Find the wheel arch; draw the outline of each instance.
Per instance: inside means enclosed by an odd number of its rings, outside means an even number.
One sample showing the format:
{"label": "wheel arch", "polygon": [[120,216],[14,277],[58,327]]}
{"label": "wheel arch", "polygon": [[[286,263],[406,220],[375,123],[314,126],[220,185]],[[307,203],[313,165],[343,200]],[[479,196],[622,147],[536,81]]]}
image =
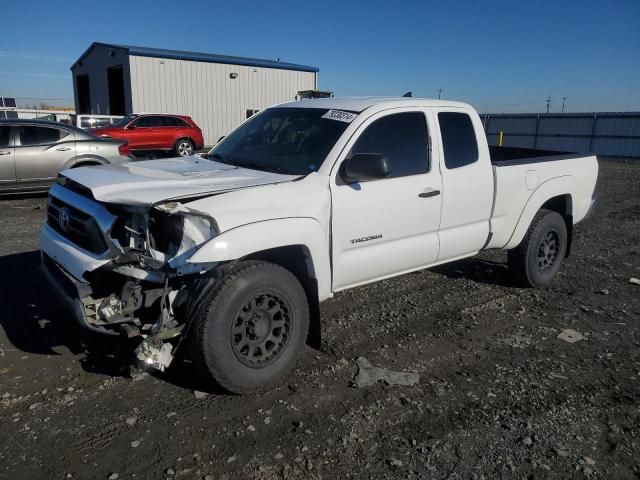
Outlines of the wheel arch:
{"label": "wheel arch", "polygon": [[309,305],[310,322],[307,343],[318,350],[321,345],[321,327],[317,276],[310,251],[306,245],[297,244],[271,248],[251,253],[241,260],[255,260],[271,262],[280,266],[288,270],[298,279],[306,293]]}
{"label": "wheel arch", "polygon": [[230,262],[240,260],[260,260],[272,262],[288,270],[299,280],[305,291],[309,303],[310,325],[307,343],[314,348],[319,348],[321,341],[320,302],[332,296],[331,291],[331,276],[328,235],[320,223],[315,218],[281,218],[247,224],[222,233],[202,246],[187,262],[193,264],[215,262]]}
{"label": "wheel arch", "polygon": [[[243,225],[224,232],[206,243],[196,251],[194,255],[186,261],[191,264],[233,261],[243,259],[262,259],[269,258],[280,264],[300,263],[300,258],[305,257],[306,273],[317,282],[317,298],[319,302],[331,297],[331,275],[329,251],[328,234],[319,222],[313,218],[304,217],[302,218],[286,218],[267,220]],[[287,259],[287,255],[292,255],[291,259]],[[297,267],[299,274],[301,269]]]}
{"label": "wheel arch", "polygon": [[545,182],[538,187],[530,197],[526,204],[509,240],[503,249],[511,249],[520,244],[526,233],[537,212],[542,209],[547,209],[555,211],[562,215],[567,226],[568,238],[568,245],[567,252],[569,251],[571,238],[573,227],[573,205],[574,193],[576,190],[574,177],[568,175],[566,176],[556,177]]}
{"label": "wheel arch", "polygon": [[99,165],[103,165],[108,163],[104,158],[94,155],[81,155],[76,157],[71,161],[69,162],[69,166],[66,168],[73,168],[85,166]]}
{"label": "wheel arch", "polygon": [[567,247],[565,255],[565,258],[569,256],[572,242],[573,228],[573,197],[568,193],[549,198],[539,209],[544,209],[554,211],[560,214],[564,219],[567,231]]}
{"label": "wheel arch", "polygon": [[187,135],[182,135],[178,137],[177,137],[174,143],[174,149],[178,144],[179,142],[183,140],[187,140],[190,142],[191,142],[195,149],[196,142],[195,141],[193,138]]}

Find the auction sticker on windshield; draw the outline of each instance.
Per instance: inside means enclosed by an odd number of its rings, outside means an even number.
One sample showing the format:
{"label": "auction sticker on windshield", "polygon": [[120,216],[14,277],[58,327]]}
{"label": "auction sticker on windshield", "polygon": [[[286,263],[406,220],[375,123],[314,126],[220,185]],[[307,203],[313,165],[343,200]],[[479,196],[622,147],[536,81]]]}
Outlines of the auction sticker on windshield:
{"label": "auction sticker on windshield", "polygon": [[322,117],[323,118],[336,120],[348,123],[352,122],[356,118],[357,114],[350,112],[338,110],[331,109],[325,113]]}

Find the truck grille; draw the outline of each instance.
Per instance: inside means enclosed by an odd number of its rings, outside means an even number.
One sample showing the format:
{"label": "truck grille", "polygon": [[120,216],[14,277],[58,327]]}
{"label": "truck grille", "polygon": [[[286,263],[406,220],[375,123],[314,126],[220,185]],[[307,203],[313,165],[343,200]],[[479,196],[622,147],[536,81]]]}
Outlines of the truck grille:
{"label": "truck grille", "polygon": [[66,238],[79,247],[94,254],[101,254],[105,252],[108,247],[99,227],[93,218],[89,215],[51,195],[48,200],[47,217],[47,224],[54,230]]}

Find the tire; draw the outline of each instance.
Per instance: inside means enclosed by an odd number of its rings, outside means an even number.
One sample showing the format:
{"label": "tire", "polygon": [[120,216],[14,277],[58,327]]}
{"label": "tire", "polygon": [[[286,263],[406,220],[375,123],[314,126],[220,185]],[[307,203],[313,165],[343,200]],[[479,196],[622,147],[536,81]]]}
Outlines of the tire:
{"label": "tire", "polygon": [[182,138],[177,140],[174,149],[174,153],[178,156],[187,156],[192,155],[195,151],[195,147],[194,143],[190,140],[186,138]]}
{"label": "tire", "polygon": [[558,272],[566,255],[567,247],[567,227],[564,219],[558,212],[542,209],[535,216],[523,240],[515,249],[508,251],[508,265],[518,284],[528,287],[541,287],[550,283]]}
{"label": "tire", "polygon": [[304,347],[309,327],[309,310],[307,298],[301,284],[291,272],[275,264],[259,261],[245,261],[237,264],[223,277],[214,292],[196,309],[194,321],[194,359],[208,376],[227,391],[240,394],[258,391],[274,383],[294,366],[297,357]]}

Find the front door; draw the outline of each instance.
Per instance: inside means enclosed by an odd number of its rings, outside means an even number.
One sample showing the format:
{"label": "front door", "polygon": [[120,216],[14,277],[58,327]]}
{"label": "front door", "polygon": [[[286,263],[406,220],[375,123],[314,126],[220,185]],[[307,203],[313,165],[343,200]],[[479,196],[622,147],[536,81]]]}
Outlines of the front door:
{"label": "front door", "polygon": [[370,153],[381,154],[386,158],[391,171],[387,178],[350,184],[343,181],[339,169],[335,169],[331,185],[332,202],[333,266],[333,290],[335,291],[417,269],[433,263],[437,260],[439,248],[438,232],[441,208],[441,178],[438,163],[430,158],[427,111],[412,109],[395,109],[376,114],[365,122],[347,145],[340,162],[357,153]]}
{"label": "front door", "polygon": [[71,159],[75,158],[76,154],[75,136],[71,131],[55,127],[36,125],[23,125],[18,127],[17,143],[15,147],[15,162],[18,187],[41,187],[50,184],[56,177],[59,171],[69,164]]}
{"label": "front door", "polygon": [[2,125],[0,128],[0,189],[13,188],[16,184],[16,176],[14,158],[14,149],[11,134],[11,127],[7,125]]}

